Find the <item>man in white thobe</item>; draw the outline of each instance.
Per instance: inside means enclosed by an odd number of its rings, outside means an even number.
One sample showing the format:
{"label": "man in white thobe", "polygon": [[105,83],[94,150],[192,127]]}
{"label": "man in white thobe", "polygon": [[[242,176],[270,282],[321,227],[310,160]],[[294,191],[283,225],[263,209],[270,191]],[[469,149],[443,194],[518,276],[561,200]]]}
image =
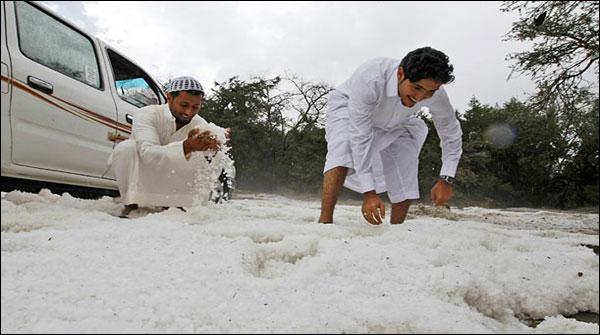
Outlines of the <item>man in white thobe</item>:
{"label": "man in white thobe", "polygon": [[139,206],[176,207],[188,207],[192,205],[196,192],[194,182],[198,166],[189,159],[192,152],[215,152],[223,142],[218,140],[215,134],[208,131],[201,132],[200,129],[219,128],[206,122],[198,113],[203,102],[204,92],[200,83],[192,77],[180,77],[172,80],[167,87],[167,104],[147,106],[137,111],[133,124],[131,137],[115,146],[112,156],[112,164],[122,200],[125,205],[122,215],[126,216],[129,212]]}
{"label": "man in white thobe", "polygon": [[453,181],[462,152],[462,132],[454,110],[442,85],[453,81],[453,68],[445,54],[430,47],[425,47],[409,52],[402,61],[386,58],[374,59],[360,66],[347,81],[330,93],[327,112],[326,137],[328,148],[324,173],[322,204],[319,222],[332,224],[335,205],[342,186],[363,194],[362,215],[370,224],[380,224],[385,215],[385,204],[377,194],[386,192],[392,204],[391,223],[403,223],[412,199],[419,199],[418,166],[418,157],[427,135],[428,129],[424,121],[416,115],[424,106],[428,108],[441,141],[442,155],[442,166],[439,179],[431,191],[431,198],[436,205],[444,205],[453,195]]}

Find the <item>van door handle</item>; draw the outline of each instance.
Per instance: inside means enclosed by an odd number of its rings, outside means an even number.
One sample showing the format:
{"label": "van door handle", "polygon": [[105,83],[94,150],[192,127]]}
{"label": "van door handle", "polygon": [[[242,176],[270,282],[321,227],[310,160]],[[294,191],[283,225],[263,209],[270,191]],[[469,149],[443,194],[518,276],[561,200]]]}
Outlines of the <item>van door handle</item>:
{"label": "van door handle", "polygon": [[129,114],[126,114],[125,117],[126,121],[130,124],[134,123],[133,122],[133,116]]}
{"label": "van door handle", "polygon": [[48,94],[52,94],[53,92],[53,85],[47,82],[32,76],[28,76],[27,81],[28,85],[31,87],[41,91]]}

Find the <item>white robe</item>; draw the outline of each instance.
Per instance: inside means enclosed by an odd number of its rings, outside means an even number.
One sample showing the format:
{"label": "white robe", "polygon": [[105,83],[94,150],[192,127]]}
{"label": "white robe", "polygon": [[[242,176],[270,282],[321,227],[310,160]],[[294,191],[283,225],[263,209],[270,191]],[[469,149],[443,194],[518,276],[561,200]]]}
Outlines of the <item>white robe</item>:
{"label": "white robe", "polygon": [[176,206],[189,207],[194,203],[194,198],[199,192],[195,188],[195,179],[198,166],[193,159],[186,159],[183,149],[183,141],[187,138],[188,132],[194,128],[206,129],[221,128],[207,123],[204,119],[197,115],[186,125],[177,130],[175,120],[170,111],[168,104],[143,107],[136,113],[132,129],[132,137],[118,144],[111,155],[112,165],[119,188],[123,204],[137,204],[141,206]]}
{"label": "white robe", "polygon": [[324,172],[339,165],[349,167],[349,171],[344,186],[361,193],[374,190],[378,193],[387,192],[393,203],[419,198],[418,175],[418,157],[428,131],[427,126],[416,114],[424,107],[428,108],[441,141],[442,153],[442,167],[439,175],[454,176],[462,153],[462,132],[454,110],[443,87],[437,90],[431,98],[422,101],[409,108],[403,105],[398,95],[397,69],[401,61],[387,58],[376,58],[360,66],[347,81],[329,94],[326,125],[326,139],[328,143],[328,150]]}

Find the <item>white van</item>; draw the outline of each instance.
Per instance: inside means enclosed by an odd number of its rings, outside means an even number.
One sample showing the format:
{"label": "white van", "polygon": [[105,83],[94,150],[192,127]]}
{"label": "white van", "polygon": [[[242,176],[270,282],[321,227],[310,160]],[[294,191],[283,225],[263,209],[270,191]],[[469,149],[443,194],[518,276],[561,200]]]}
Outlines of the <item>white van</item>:
{"label": "white van", "polygon": [[117,190],[117,185],[108,164],[108,158],[117,142],[130,136],[132,117],[139,108],[148,105],[166,103],[166,99],[158,84],[144,70],[99,39],[86,33],[73,24],[43,6],[33,2],[17,1],[1,1],[1,173],[3,190],[8,182],[28,180],[106,189]]}

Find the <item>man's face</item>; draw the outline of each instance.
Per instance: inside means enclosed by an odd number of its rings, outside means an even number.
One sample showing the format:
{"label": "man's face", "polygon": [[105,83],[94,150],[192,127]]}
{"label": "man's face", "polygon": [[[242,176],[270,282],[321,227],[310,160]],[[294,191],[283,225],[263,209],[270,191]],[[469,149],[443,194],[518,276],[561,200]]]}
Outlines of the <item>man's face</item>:
{"label": "man's face", "polygon": [[432,97],[435,92],[441,87],[442,83],[431,79],[425,78],[413,83],[409,79],[405,78],[403,69],[400,67],[397,74],[398,78],[398,94],[404,106],[409,107],[413,107],[418,102]]}
{"label": "man's face", "polygon": [[178,123],[183,124],[189,123],[194,116],[197,115],[201,107],[203,100],[202,95],[193,95],[187,92],[183,91],[173,98],[171,94],[167,94],[167,98],[169,107],[172,114],[176,119]]}

